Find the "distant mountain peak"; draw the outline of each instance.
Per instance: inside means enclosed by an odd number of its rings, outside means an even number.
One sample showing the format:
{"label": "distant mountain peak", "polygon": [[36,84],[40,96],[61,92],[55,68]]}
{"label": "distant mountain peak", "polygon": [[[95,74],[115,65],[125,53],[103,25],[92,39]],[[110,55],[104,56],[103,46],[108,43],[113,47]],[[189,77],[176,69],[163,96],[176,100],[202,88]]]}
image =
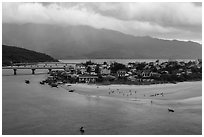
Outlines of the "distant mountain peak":
{"label": "distant mountain peak", "polygon": [[202,58],[202,48],[201,44],[194,42],[187,42],[176,40],[168,40],[156,38],[149,36],[135,36],[127,34],[122,33],[114,30],[100,29],[96,29],[91,27],[85,26],[62,26],[64,27],[57,26],[37,24],[16,25],[14,24],[3,24],[2,27],[3,32],[2,35],[2,42],[6,44],[10,44],[17,45],[33,50],[47,53],[58,59],[83,58],[133,58],[137,59],[148,58],[153,58],[164,59],[175,58],[181,59],[183,58],[188,59]]}

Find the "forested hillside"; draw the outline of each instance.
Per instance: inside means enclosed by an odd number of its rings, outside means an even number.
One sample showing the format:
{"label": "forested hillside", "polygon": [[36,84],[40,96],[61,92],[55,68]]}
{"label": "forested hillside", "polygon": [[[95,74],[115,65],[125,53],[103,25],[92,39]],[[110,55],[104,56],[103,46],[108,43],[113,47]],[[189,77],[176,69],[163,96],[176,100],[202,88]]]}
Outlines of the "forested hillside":
{"label": "forested hillside", "polygon": [[3,66],[10,65],[13,63],[25,63],[42,62],[54,62],[59,61],[55,59],[46,54],[33,51],[22,48],[12,46],[2,45],[2,64]]}

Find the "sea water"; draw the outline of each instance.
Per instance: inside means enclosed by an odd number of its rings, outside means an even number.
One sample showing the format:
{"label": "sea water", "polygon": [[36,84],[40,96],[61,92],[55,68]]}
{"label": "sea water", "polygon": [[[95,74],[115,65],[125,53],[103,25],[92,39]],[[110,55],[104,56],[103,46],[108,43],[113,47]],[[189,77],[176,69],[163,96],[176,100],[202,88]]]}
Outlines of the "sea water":
{"label": "sea water", "polygon": [[[47,77],[47,70],[40,70],[36,71],[36,75],[31,75],[31,70],[18,71],[14,77],[12,70],[3,70],[2,83],[2,134],[6,135],[11,134],[20,135],[18,134],[37,135],[57,135],[80,135],[79,127],[83,126],[85,130],[84,134],[97,135],[140,135],[147,134],[145,135],[162,134],[166,135],[171,134],[202,134],[202,109],[188,109],[192,106],[183,106],[182,109],[174,113],[169,113],[165,107],[161,106],[141,104],[142,103],[129,102],[124,99],[117,99],[113,97],[98,97],[85,95],[81,95],[76,93],[71,93],[61,87],[57,88],[52,88],[47,85],[40,85],[39,82]],[[25,84],[25,79],[30,80],[30,84]]]}
{"label": "sea water", "polygon": [[[92,62],[101,64],[105,62],[109,63],[116,62],[124,64],[128,64],[130,61],[131,63],[138,62],[148,62],[146,63],[153,62],[154,62],[158,59],[60,59],[62,60],[58,60],[64,63],[85,63],[87,61],[92,61]],[[176,59],[176,61],[183,61],[185,62],[194,61],[197,59]],[[165,62],[173,59],[159,59],[160,62]]]}

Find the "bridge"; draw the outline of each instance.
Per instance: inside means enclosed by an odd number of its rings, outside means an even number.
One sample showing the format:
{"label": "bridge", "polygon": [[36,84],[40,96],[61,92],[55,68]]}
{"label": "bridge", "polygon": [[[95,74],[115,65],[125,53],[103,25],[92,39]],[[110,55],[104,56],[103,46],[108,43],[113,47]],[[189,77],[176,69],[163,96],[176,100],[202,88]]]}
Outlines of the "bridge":
{"label": "bridge", "polygon": [[55,66],[61,65],[65,65],[65,66],[73,64],[72,65],[78,64],[76,63],[70,63],[56,62],[39,62],[37,63],[14,63],[13,66],[21,66],[34,65],[46,65],[44,66],[51,65],[57,65]]}
{"label": "bridge", "polygon": [[[48,69],[49,73],[50,72],[54,69],[64,69],[64,70],[68,67],[69,67],[68,65],[72,64],[76,65],[76,63],[61,63],[57,62],[53,63],[47,62],[49,63],[39,63],[35,64],[31,63],[27,64],[24,63],[23,65],[23,63],[15,64],[15,66],[6,66],[1,68],[4,69],[13,69],[14,73],[15,76],[17,74],[17,70],[20,69],[31,69],[33,75],[34,73],[35,75],[35,70],[38,69]],[[50,64],[52,65],[47,65]]]}

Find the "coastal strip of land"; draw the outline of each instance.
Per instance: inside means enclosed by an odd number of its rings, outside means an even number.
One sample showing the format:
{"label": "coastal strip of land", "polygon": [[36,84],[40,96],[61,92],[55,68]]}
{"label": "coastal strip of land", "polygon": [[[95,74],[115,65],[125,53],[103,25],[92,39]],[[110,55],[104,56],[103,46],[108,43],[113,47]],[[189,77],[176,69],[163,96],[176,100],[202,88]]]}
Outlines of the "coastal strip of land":
{"label": "coastal strip of land", "polygon": [[76,93],[90,96],[95,97],[105,96],[106,97],[111,97],[129,100],[136,100],[145,101],[150,104],[152,100],[152,102],[158,104],[169,104],[170,106],[174,104],[182,103],[197,104],[201,104],[202,100],[202,84],[201,80],[196,82],[185,82],[174,84],[166,84],[144,85],[107,85],[85,84],[66,84],[61,86],[67,90],[67,91],[72,90]]}

